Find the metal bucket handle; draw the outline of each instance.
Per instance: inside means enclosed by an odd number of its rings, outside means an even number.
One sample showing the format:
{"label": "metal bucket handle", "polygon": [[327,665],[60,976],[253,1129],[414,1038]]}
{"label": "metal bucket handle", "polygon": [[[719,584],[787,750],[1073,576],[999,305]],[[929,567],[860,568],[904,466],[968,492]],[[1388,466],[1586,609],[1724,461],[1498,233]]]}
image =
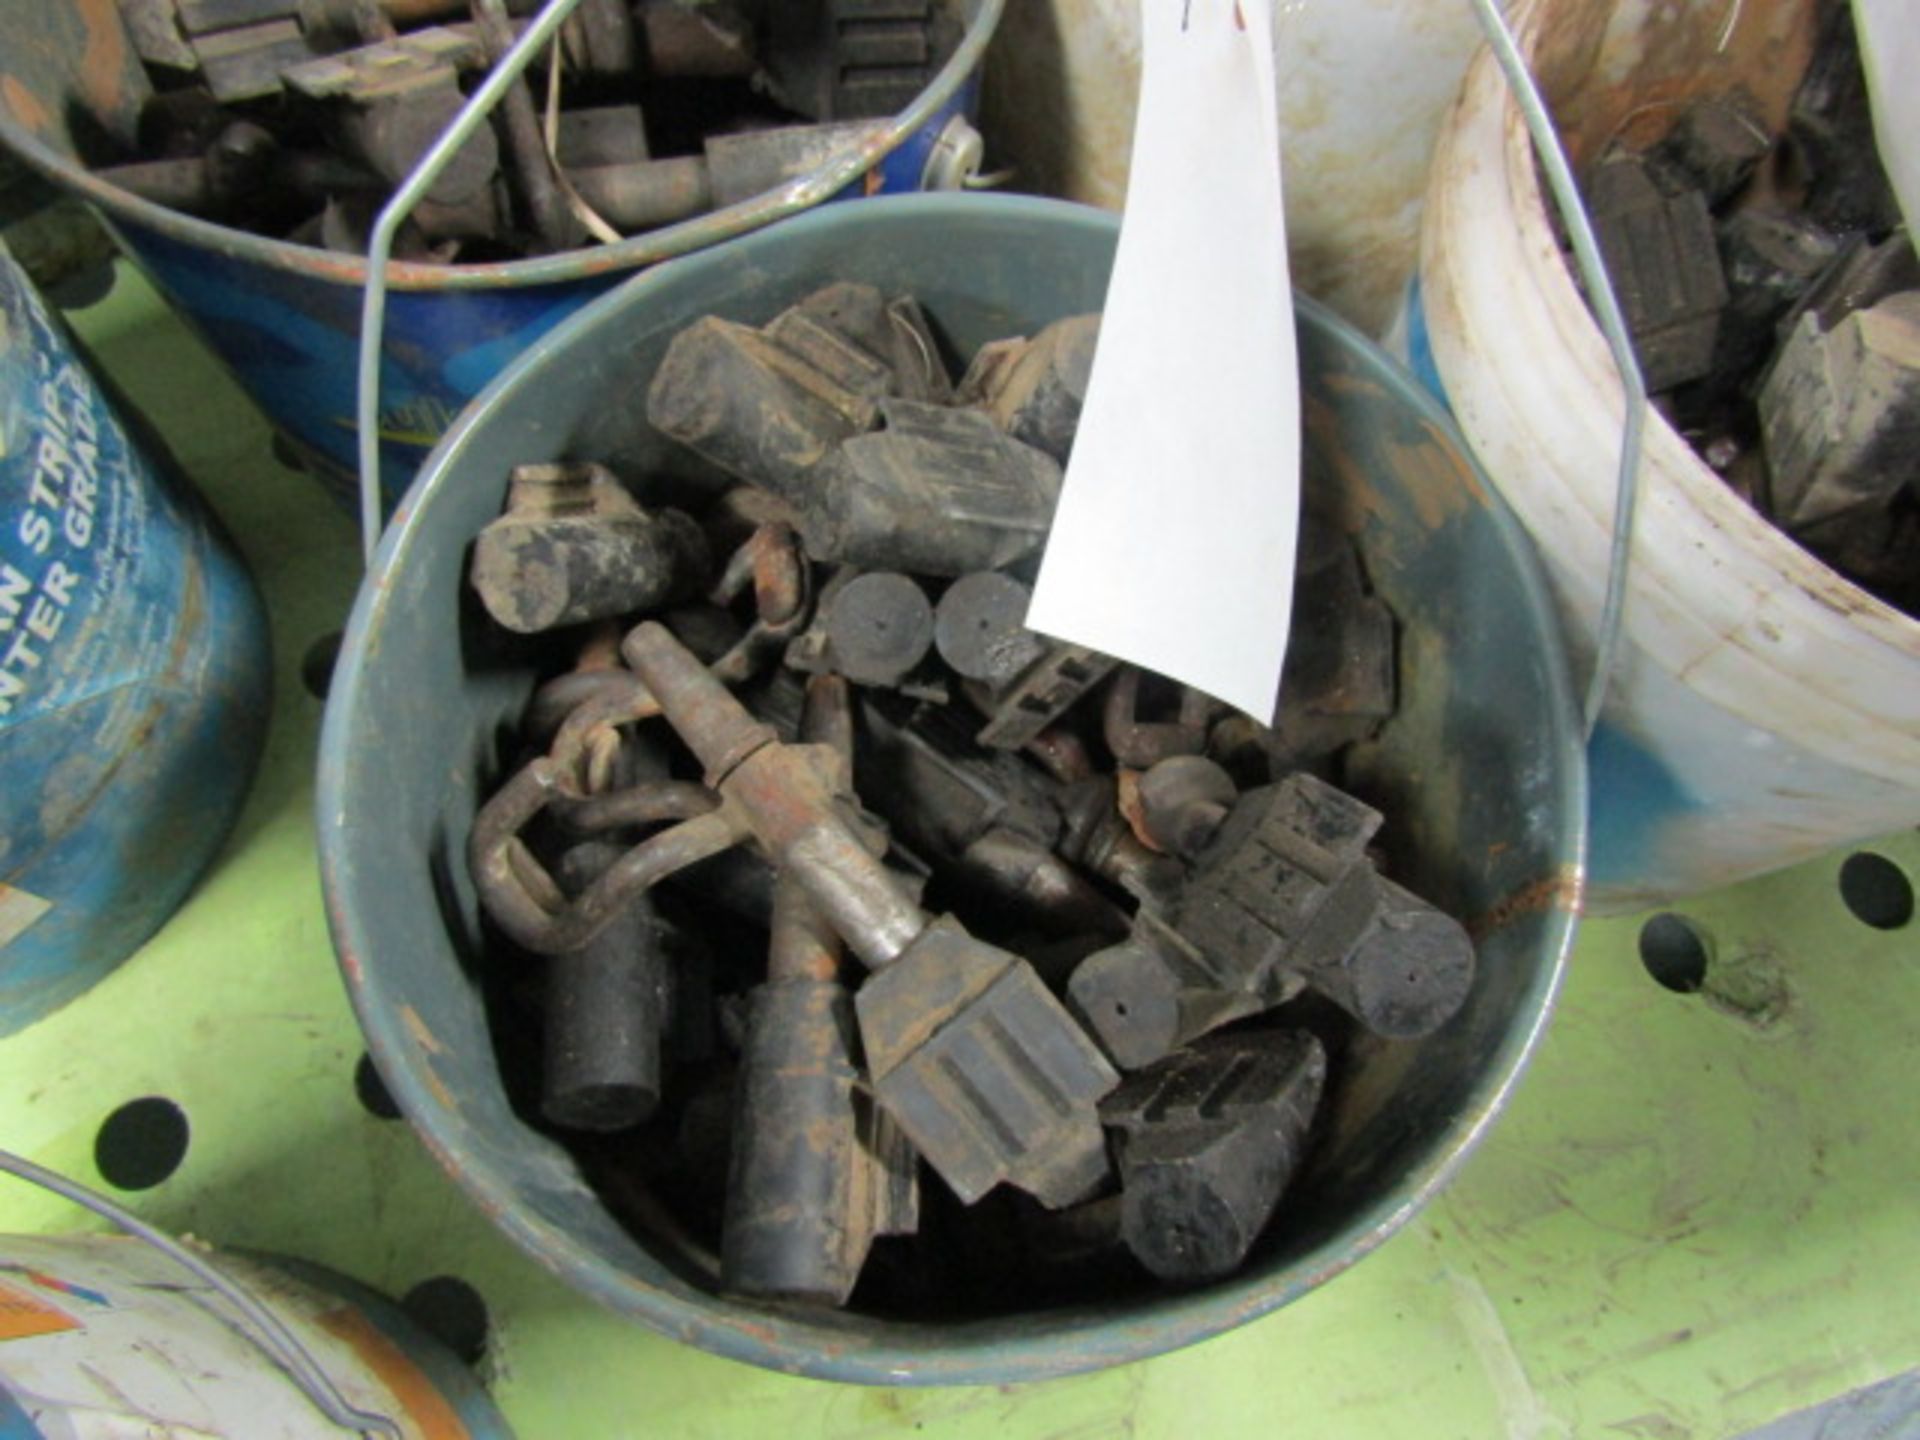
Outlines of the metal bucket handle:
{"label": "metal bucket handle", "polygon": [[1557,210],[1566,226],[1581,277],[1621,379],[1625,406],[1607,587],[1596,637],[1595,657],[1583,707],[1584,728],[1589,740],[1597,725],[1617,661],[1636,515],[1647,391],[1621,309],[1552,118],[1496,0],[1471,0],[1489,45],[1521,111]]}
{"label": "metal bucket handle", "polygon": [[370,570],[384,521],[381,499],[378,415],[388,265],[394,240],[401,225],[543,45],[547,44],[581,0],[548,0],[534,21],[501,58],[378,214],[370,242],[359,339],[356,417],[360,511],[364,559]]}

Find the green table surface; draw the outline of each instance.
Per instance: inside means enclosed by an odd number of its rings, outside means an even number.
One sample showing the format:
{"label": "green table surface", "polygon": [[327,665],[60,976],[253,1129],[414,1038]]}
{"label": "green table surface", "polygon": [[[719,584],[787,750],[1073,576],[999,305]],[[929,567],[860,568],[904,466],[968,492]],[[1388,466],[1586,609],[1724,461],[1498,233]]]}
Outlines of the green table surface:
{"label": "green table surface", "polygon": [[[275,713],[265,761],[235,836],[187,904],[142,952],[81,1000],[0,1044],[1,1143],[92,1184],[99,1123],[127,1099],[160,1094],[184,1107],[193,1129],[185,1162],[159,1186],[121,1198],[145,1218],[182,1233],[319,1260],[396,1295],[428,1277],[454,1274],[479,1289],[492,1319],[483,1377],[522,1437],[923,1434],[933,1436],[1628,1436],[1725,1436],[1920,1365],[1920,1134],[1913,1105],[1920,1086],[1920,951],[1913,926],[1881,932],[1852,917],[1835,883],[1845,852],[1675,907],[1710,937],[1715,960],[1700,993],[1663,989],[1641,964],[1638,918],[1585,923],[1556,1018],[1511,1107],[1450,1189],[1374,1255],[1291,1307],[1206,1344],[1112,1371],[1044,1383],[937,1390],[870,1390],[786,1377],[708,1356],[623,1321],[563,1287],[502,1237],[435,1166],[404,1123],[374,1118],[356,1099],[352,1076],[363,1051],[324,928],[313,837],[311,781],[322,705],[301,687],[299,663],[311,641],[343,624],[359,571],[353,525],[316,485],[271,460],[265,422],[138,278],[123,271],[111,299],[73,318],[135,402],[150,414],[243,545],[270,604],[276,649]],[[86,1218],[50,1197],[13,1184],[0,1189],[0,1228],[35,1232],[87,1228]],[[1920,836],[1909,830],[1870,847],[1920,876]]]}

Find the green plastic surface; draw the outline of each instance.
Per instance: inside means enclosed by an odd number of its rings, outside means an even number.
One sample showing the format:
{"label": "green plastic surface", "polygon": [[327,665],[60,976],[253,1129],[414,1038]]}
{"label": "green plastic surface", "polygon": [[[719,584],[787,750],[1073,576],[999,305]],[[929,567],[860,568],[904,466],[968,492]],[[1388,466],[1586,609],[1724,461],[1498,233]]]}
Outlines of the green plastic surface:
{"label": "green plastic surface", "polygon": [[[93,1141],[101,1120],[127,1099],[162,1094],[186,1109],[193,1131],[181,1169],[154,1188],[120,1197],[152,1221],[219,1242],[305,1256],[397,1295],[428,1276],[457,1274],[482,1292],[494,1320],[484,1376],[522,1437],[914,1434],[961,1437],[1150,1435],[1372,1437],[1617,1435],[1658,1440],[1729,1435],[1920,1364],[1919,1128],[1912,1122],[1920,1079],[1920,926],[1878,931],[1851,917],[1836,886],[1844,853],[1675,908],[1710,938],[1713,959],[1700,993],[1665,990],[1640,962],[1639,918],[1587,923],[1547,1042],[1511,1106],[1451,1190],[1368,1260],[1281,1312],[1188,1351],[1100,1374],[1026,1386],[894,1392],[791,1379],[714,1358],[628,1325],[560,1287],[470,1208],[401,1122],[375,1119],[356,1100],[352,1073],[362,1050],[329,948],[314,865],[310,779],[321,706],[299,684],[302,653],[345,618],[358,570],[351,524],[318,490],[269,460],[265,425],[143,285],[125,274],[109,302],[74,319],[209,494],[250,556],[275,617],[276,713],[260,781],[221,863],[155,941],[81,1001],[0,1044],[0,1143],[97,1185]],[[0,1189],[0,1229],[82,1229],[82,1218],[52,1198],[10,1184]],[[1909,830],[1870,847],[1920,879],[1920,835]]]}

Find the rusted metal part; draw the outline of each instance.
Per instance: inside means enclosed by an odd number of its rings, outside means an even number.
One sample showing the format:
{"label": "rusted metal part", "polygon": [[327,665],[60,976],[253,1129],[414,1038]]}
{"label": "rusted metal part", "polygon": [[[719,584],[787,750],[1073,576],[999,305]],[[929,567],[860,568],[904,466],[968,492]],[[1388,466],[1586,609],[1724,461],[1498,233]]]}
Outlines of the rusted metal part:
{"label": "rusted metal part", "polygon": [[658,702],[644,686],[630,685],[610,686],[582,702],[563,718],[554,733],[547,757],[558,773],[581,787],[577,793],[586,793],[581,763],[583,757],[610,739],[617,742],[620,728],[660,715]]}
{"label": "rusted metal part", "polygon": [[1178,686],[1178,715],[1173,721],[1144,721],[1139,718],[1139,700],[1144,674],[1135,666],[1121,666],[1114,675],[1104,704],[1102,733],[1109,750],[1119,763],[1141,771],[1173,756],[1195,756],[1204,752],[1212,718],[1222,707],[1216,700],[1189,686]]}
{"label": "rusted metal part", "polygon": [[[875,1235],[910,1233],[917,1225],[918,1205],[914,1152],[899,1128],[856,1089],[851,1002],[839,979],[840,941],[795,878],[785,875],[776,882],[769,946],[768,981],[752,993],[741,1062],[733,1155],[722,1234],[721,1275],[726,1288],[747,1295],[841,1305],[852,1291]],[[853,754],[851,699],[844,679],[817,675],[809,685],[800,738],[825,746],[850,766]]]}
{"label": "rusted metal part", "polygon": [[759,722],[663,627],[648,621],[631,632],[622,646],[627,661],[657,698],[670,723],[707,770],[707,783],[720,792],[768,857],[800,879],[814,903],[867,965],[884,965],[894,959],[926,922],[890,872],[867,850],[853,817],[846,763],[828,746],[780,744],[769,727]]}
{"label": "rusted metal part", "polygon": [[1128,1078],[1101,1106],[1102,1122],[1122,1135],[1117,1148],[1122,1191],[1121,1237],[1140,1262],[1159,1279],[1181,1285],[1222,1278],[1237,1269],[1269,1222],[1281,1196],[1300,1163],[1325,1080],[1327,1056],[1318,1040],[1305,1031],[1216,1035]]}
{"label": "rusted metal part", "polygon": [[627,787],[603,790],[586,796],[555,795],[548,804],[555,818],[570,831],[581,834],[593,834],[691,819],[717,811],[721,798],[710,789],[695,782],[651,778]]}
{"label": "rusted metal part", "polygon": [[1036,760],[1056,780],[1065,786],[1094,777],[1096,771],[1090,754],[1082,738],[1071,730],[1056,726],[1043,730],[1024,746],[1024,752]]}
{"label": "rusted metal part", "polygon": [[716,605],[730,605],[751,587],[754,599],[754,619],[730,649],[711,664],[715,675],[724,682],[738,685],[776,661],[794,637],[804,630],[810,617],[811,570],[791,527],[778,521],[760,526],[729,560],[709,597]]}
{"label": "rusted metal part", "polygon": [[1144,903],[1155,906],[1168,900],[1181,882],[1178,862],[1152,851],[1137,838],[1118,807],[1116,777],[1097,774],[1066,786],[1060,800],[1065,826],[1058,848],[1062,857],[1108,880]]}
{"label": "rusted metal part", "polygon": [[1224,768],[1198,755],[1174,755],[1143,771],[1136,782],[1136,818],[1129,815],[1139,839],[1157,849],[1187,859],[1196,858],[1224,822],[1239,792]]}
{"label": "rusted metal part", "polygon": [[1117,1080],[1096,1048],[1024,961],[970,938],[951,920],[930,921],[865,845],[846,817],[847,767],[832,747],[780,744],[662,626],[646,622],[629,634],[622,651],[727,801],[752,827],[757,839],[862,961],[877,971],[855,997],[860,1029],[877,1097],[956,1193],[970,1199],[1004,1179],[1055,1205],[1071,1203],[1104,1174],[1106,1161],[1093,1105]]}
{"label": "rusted metal part", "polygon": [[529,761],[479,809],[468,843],[468,863],[482,906],[509,937],[528,950],[550,955],[578,949],[598,936],[633,898],[666,877],[742,842],[749,834],[738,815],[723,808],[702,813],[636,844],[579,895],[568,901],[520,836],[528,823],[557,800],[582,801],[604,784],[620,746],[619,727],[660,714],[656,698],[644,687],[610,686],[572,711],[558,729],[548,753]]}
{"label": "rusted metal part", "polygon": [[469,847],[469,864],[482,905],[499,928],[524,949],[551,955],[579,949],[599,937],[638,896],[675,872],[739,844],[746,836],[737,816],[719,810],[682,822],[633,846],[578,896],[558,906],[536,879],[543,872],[520,838],[520,831],[553,799],[561,783],[552,762],[544,756],[529,763],[482,807],[475,820]]}
{"label": "rusted metal part", "polygon": [[578,669],[555,677],[536,690],[521,718],[521,732],[530,744],[546,749],[569,716],[592,700],[603,707],[623,711],[652,705],[651,697],[637,677],[625,669]]}
{"label": "rusted metal part", "polygon": [[981,347],[958,389],[960,403],[978,405],[1014,438],[1040,449],[1065,466],[1084,402],[1098,338],[1100,316],[1095,313],[1055,321],[1030,339],[1000,341]]}
{"label": "rusted metal part", "polygon": [[[825,746],[838,756],[851,777],[856,754],[855,723],[853,696],[847,685],[834,676],[811,678],[806,685],[799,735],[805,742]],[[884,850],[883,841],[874,847],[877,854]]]}
{"label": "rusted metal part", "polygon": [[[548,151],[530,85],[524,75],[508,87],[497,106],[512,162],[507,174],[525,222],[544,248],[555,250],[575,246],[586,236],[583,225],[568,207],[556,176],[554,159]],[[470,0],[471,13],[490,65],[498,63],[512,47],[516,35],[504,0]],[[582,14],[577,10],[568,25],[582,23]]]}
{"label": "rusted metal part", "polygon": [[[662,1054],[673,984],[666,929],[644,893],[633,895],[604,932],[578,950],[553,956],[547,966],[541,1109],[547,1119],[568,1129],[616,1132],[643,1123],[655,1111],[662,1093]],[[595,841],[573,846],[560,860],[559,878],[568,895],[580,895],[622,857],[621,847]]]}
{"label": "rusted metal part", "polygon": [[704,535],[692,521],[676,510],[645,511],[609,470],[594,463],[522,465],[511,473],[506,511],[482,530],[475,544],[470,581],[490,614],[502,626],[521,633],[647,611],[687,595],[704,585],[710,562]]}

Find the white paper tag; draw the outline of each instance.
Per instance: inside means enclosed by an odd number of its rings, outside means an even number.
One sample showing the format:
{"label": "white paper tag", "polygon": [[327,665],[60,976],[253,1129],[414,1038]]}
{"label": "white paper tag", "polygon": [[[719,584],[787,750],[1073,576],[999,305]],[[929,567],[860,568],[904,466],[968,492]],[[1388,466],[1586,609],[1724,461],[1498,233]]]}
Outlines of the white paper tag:
{"label": "white paper tag", "polygon": [[1910,0],[1853,0],[1853,15],[1872,108],[1880,160],[1894,190],[1911,238],[1920,246],[1920,90],[1914,86],[1915,71],[1920,71],[1920,9]]}
{"label": "white paper tag", "polygon": [[1031,628],[1167,674],[1264,720],[1273,714],[1290,623],[1299,514],[1300,426],[1296,351],[1285,240],[1270,0],[1142,0],[1142,83],[1124,217],[1086,401],[1027,623]]}

